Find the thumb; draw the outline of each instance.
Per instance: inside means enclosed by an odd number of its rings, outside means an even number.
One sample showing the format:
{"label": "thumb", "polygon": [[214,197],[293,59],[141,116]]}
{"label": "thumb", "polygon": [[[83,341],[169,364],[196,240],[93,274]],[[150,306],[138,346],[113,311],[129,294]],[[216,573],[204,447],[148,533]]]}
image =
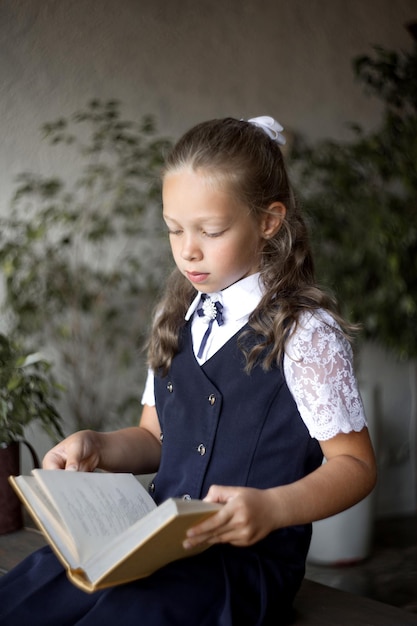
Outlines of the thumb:
{"label": "thumb", "polygon": [[71,471],[79,471],[80,467],[80,464],[83,452],[83,448],[82,444],[77,438],[67,444],[65,452],[65,464],[64,469]]}
{"label": "thumb", "polygon": [[42,465],[44,469],[63,469],[73,471],[77,471],[79,468],[80,451],[79,447],[76,443],[72,443],[65,441],[52,448],[45,456]]}
{"label": "thumb", "polygon": [[235,492],[236,490],[232,487],[228,487],[216,485],[212,485],[209,489],[208,493],[204,499],[204,501],[209,502],[226,503],[235,496]]}
{"label": "thumb", "polygon": [[66,465],[65,466],[65,470],[70,471],[78,471],[79,469],[79,468],[78,464],[74,461],[67,461]]}
{"label": "thumb", "polygon": [[48,451],[43,459],[42,464],[43,469],[53,470],[57,469],[61,469],[61,470],[66,468],[66,457],[60,452],[54,448],[52,450]]}

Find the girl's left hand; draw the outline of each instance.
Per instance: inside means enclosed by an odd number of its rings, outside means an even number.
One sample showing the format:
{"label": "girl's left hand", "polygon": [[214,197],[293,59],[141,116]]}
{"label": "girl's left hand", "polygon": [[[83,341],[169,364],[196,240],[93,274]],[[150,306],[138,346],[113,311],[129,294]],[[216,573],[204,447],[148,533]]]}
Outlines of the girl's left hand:
{"label": "girl's left hand", "polygon": [[249,546],[259,541],[271,532],[274,528],[272,521],[271,510],[273,503],[270,499],[268,490],[243,487],[226,487],[213,485],[208,492],[205,501],[225,504],[220,511],[203,522],[189,529],[183,545],[187,549],[203,544],[229,543],[236,546]]}

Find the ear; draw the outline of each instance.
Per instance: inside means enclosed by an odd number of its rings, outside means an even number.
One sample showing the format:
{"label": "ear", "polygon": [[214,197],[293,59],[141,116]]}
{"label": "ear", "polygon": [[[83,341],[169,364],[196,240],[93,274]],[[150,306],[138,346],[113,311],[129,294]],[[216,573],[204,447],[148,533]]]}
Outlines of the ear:
{"label": "ear", "polygon": [[261,236],[265,239],[269,239],[273,237],[279,230],[285,218],[286,214],[286,209],[285,205],[279,202],[273,202],[268,208],[263,215],[261,219]]}

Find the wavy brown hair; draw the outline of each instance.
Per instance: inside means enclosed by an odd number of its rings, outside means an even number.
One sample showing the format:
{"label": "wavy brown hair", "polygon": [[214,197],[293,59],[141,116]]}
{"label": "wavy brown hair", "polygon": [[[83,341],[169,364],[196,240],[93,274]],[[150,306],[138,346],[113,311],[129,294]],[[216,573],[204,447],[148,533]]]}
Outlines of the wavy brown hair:
{"label": "wavy brown hair", "polygon": [[[347,337],[353,329],[339,315],[334,299],[315,283],[314,266],[305,223],[292,191],[280,147],[263,130],[248,122],[227,118],[201,123],[184,134],[174,147],[167,159],[163,175],[191,167],[195,171],[203,172],[213,178],[238,200],[248,207],[255,219],[259,219],[275,201],[286,206],[286,215],[281,227],[273,237],[265,240],[260,259],[259,268],[265,292],[260,302],[249,318],[249,329],[241,338],[241,347],[245,353],[248,373],[258,360],[266,370],[276,363],[281,362],[289,333],[295,330],[301,312],[325,308],[339,323]],[[167,281],[165,293],[157,308],[148,347],[148,365],[156,372],[166,374],[178,349],[179,333],[185,323],[184,316],[196,293],[195,288],[176,268]],[[248,343],[244,340],[251,337],[257,339]]]}

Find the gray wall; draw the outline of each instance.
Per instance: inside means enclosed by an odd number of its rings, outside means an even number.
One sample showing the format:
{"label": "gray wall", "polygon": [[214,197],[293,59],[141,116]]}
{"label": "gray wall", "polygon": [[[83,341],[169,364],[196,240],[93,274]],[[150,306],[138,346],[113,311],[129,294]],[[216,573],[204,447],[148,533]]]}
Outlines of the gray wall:
{"label": "gray wall", "polygon": [[314,138],[325,136],[347,137],[346,121],[354,120],[370,126],[377,121],[379,108],[375,100],[368,98],[353,78],[350,61],[355,55],[369,52],[372,43],[395,47],[408,46],[410,40],[403,23],[417,17],[415,0],[182,0],[0,0],[0,138],[0,200],[2,206],[13,175],[25,168],[51,167],[51,154],[39,146],[39,125],[63,114],[71,113],[92,97],[117,97],[124,102],[129,117],[151,112],[156,115],[162,132],[175,136],[198,121],[212,117],[230,115],[243,117],[272,113],[286,126]]}
{"label": "gray wall", "polygon": [[[369,53],[374,43],[391,48],[407,48],[411,42],[403,24],[417,18],[416,0],[165,0],[0,0],[0,211],[7,212],[16,174],[27,169],[49,173],[56,169],[71,173],[71,163],[66,155],[59,156],[40,141],[40,125],[81,108],[92,97],[121,99],[126,116],[135,119],[146,113],[155,113],[161,133],[174,137],[199,120],[220,116],[247,117],[264,114],[273,114],[286,128],[306,134],[311,140],[325,137],[348,138],[347,122],[353,120],[370,128],[378,122],[380,110],[378,103],[365,95],[352,76],[351,60],[355,55]],[[409,420],[411,401],[407,364],[399,364],[377,348],[371,346],[362,361],[362,372],[366,385],[377,390],[381,399],[377,417],[378,445],[384,487],[378,492],[377,511],[381,515],[414,510],[416,505],[409,450]]]}

